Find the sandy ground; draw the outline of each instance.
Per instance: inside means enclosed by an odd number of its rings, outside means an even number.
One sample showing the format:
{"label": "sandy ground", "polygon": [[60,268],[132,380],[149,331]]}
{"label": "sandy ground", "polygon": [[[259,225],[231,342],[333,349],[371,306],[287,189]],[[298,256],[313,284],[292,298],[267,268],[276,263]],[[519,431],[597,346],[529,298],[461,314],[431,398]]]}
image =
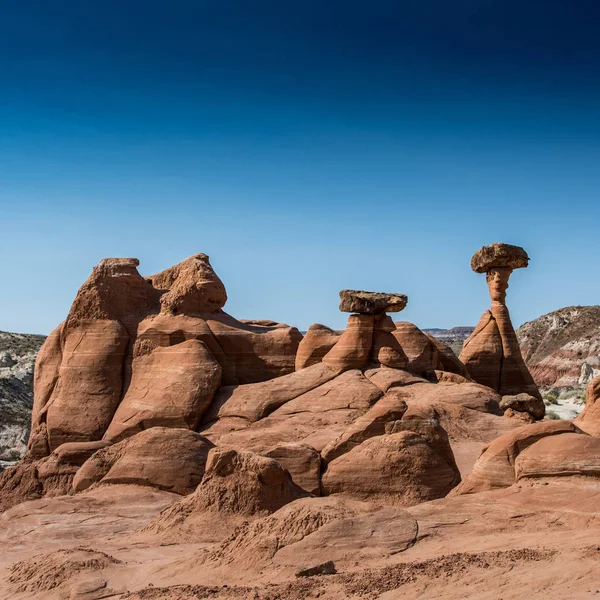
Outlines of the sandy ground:
{"label": "sandy ground", "polygon": [[[297,598],[457,599],[503,600],[529,598],[600,598],[600,484],[582,480],[540,481],[533,485],[440,500],[393,512],[368,509],[339,526],[330,524],[310,534],[285,541],[285,530],[268,553],[273,532],[252,539],[250,548],[238,543],[243,527],[227,541],[213,543],[202,539],[211,537],[210,520],[194,541],[185,543],[165,542],[160,536],[140,531],[163,509],[180,498],[172,494],[136,486],[103,486],[78,495],[23,503],[0,516],[0,598],[62,600],[112,598],[147,599],[234,598],[291,600]],[[296,568],[334,556],[338,575],[295,578]],[[242,549],[227,554],[230,547]]]}

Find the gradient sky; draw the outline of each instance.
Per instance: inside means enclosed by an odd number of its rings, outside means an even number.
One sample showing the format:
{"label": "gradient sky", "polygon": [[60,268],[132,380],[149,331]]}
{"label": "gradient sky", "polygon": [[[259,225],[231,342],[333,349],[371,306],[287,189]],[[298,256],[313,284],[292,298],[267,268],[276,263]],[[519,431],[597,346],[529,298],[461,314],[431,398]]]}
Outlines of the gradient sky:
{"label": "gradient sky", "polygon": [[0,330],[46,333],[63,320],[78,288],[98,261],[105,256],[136,256],[143,274],[149,275],[198,252],[206,253],[228,289],[227,311],[239,318],[270,318],[306,328],[315,321],[342,328],[347,318],[337,309],[340,288],[406,292],[410,304],[401,316],[424,328],[474,324],[489,303],[485,278],[470,271],[469,258],[480,246],[499,240],[524,246],[531,256],[530,268],[513,273],[508,300],[515,325],[569,304],[600,304],[597,264],[600,248],[600,3],[596,1],[433,0],[381,2],[183,1],[0,0]]}

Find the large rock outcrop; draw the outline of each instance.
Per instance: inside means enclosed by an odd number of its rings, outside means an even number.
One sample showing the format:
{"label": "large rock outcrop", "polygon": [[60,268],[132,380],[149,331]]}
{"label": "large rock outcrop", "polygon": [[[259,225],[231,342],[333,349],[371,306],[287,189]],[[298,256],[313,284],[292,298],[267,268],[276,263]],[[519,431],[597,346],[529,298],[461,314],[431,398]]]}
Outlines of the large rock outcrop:
{"label": "large rock outcrop", "polygon": [[138,259],[105,259],[97,265],[79,291],[66,320],[48,339],[37,359],[30,453],[32,458],[42,458],[66,442],[88,442],[103,439],[117,441],[153,425],[196,428],[220,386],[263,381],[292,372],[301,335],[297,329],[277,324],[273,326],[239,322],[221,310],[227,299],[225,287],[213,270],[206,255],[199,254],[147,279],[138,274]]}

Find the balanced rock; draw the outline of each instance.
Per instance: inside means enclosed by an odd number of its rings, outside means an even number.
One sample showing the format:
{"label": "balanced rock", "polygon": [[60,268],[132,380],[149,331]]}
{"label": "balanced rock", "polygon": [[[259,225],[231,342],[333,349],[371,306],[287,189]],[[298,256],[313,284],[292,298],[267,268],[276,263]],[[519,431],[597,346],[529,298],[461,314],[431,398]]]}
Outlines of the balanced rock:
{"label": "balanced rock", "polygon": [[374,327],[375,317],[370,314],[352,314],[349,317],[346,329],[331,350],[323,357],[322,362],[335,371],[340,372],[347,370],[362,368],[368,364],[373,344]]}
{"label": "balanced rock", "polygon": [[541,395],[523,359],[519,345],[506,304],[506,293],[509,278],[513,268],[526,267],[529,260],[525,251],[521,248],[504,244],[495,244],[482,248],[473,256],[472,267],[475,272],[485,272],[491,299],[491,308],[484,313],[472,334],[465,342],[459,358],[466,367],[469,374],[475,381],[498,391],[502,396],[526,393],[541,400]]}
{"label": "balanced rock", "polygon": [[340,293],[340,303],[339,310],[343,312],[368,314],[375,315],[387,312],[398,312],[403,310],[407,306],[408,298],[405,294],[371,292],[356,290],[342,290]]}
{"label": "balanced rock", "polygon": [[485,246],[475,253],[471,260],[471,266],[473,270],[478,273],[484,273],[496,268],[508,268],[512,270],[527,267],[529,262],[529,257],[524,249],[518,246],[501,243],[494,243],[489,246]]}

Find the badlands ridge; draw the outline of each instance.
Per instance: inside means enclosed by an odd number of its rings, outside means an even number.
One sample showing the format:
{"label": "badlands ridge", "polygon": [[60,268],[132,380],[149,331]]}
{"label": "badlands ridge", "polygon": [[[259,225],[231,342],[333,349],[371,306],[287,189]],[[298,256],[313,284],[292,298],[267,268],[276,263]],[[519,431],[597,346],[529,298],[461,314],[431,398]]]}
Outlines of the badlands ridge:
{"label": "badlands ridge", "polygon": [[511,271],[528,266],[529,259],[523,248],[495,243],[474,254],[471,269],[486,276],[492,302],[458,357],[448,347],[412,324],[392,319],[408,302],[406,295],[342,290],[340,309],[350,315],[342,333],[316,323],[303,335],[294,327],[269,321],[240,321],[223,311],[228,294],[205,254],[198,254],[154,276],[140,276],[137,259],[104,259],[79,290],[65,321],[48,337],[36,360],[31,430],[26,457],[0,475],[0,598],[98,599],[103,598],[490,598],[586,598],[600,592],[600,401],[600,377],[589,382],[585,411],[574,421],[543,421],[546,406],[523,359],[505,300]]}

